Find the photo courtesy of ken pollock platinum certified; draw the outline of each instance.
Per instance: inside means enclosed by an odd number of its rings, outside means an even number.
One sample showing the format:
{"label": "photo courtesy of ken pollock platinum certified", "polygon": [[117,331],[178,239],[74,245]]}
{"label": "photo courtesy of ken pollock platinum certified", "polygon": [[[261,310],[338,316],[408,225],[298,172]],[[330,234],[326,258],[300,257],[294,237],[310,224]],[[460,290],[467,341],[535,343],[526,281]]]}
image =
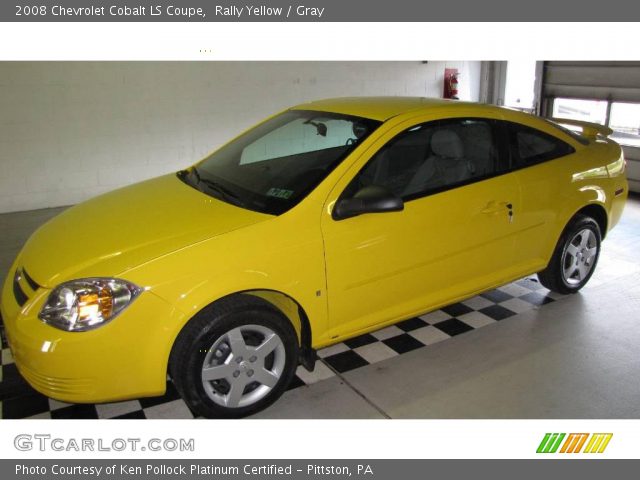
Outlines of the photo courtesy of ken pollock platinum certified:
{"label": "photo courtesy of ken pollock platinum certified", "polygon": [[[285,465],[265,464],[261,465],[245,464],[241,466],[227,465],[212,465],[190,464],[169,465],[161,464],[157,465],[147,464],[143,466],[137,465],[130,465],[126,463],[109,465],[62,465],[54,463],[50,468],[41,465],[31,466],[16,463],[15,470],[15,476],[49,475],[60,476],[72,475],[96,477],[118,475],[151,475],[164,476],[207,475],[290,475],[294,473],[293,464]],[[295,473],[305,473],[309,475],[331,475],[350,476],[354,473],[361,475],[374,475],[372,467],[366,464],[357,464],[355,473],[348,466],[308,464],[304,469],[297,468]]]}

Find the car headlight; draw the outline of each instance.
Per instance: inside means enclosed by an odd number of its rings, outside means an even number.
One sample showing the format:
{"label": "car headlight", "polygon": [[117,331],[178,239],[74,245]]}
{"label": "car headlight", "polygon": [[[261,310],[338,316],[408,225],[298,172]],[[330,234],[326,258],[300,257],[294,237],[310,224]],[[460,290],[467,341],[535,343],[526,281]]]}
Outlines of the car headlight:
{"label": "car headlight", "polygon": [[109,278],[88,278],[66,282],[56,287],[49,296],[39,315],[40,320],[57,328],[67,331],[86,331],[97,327],[111,320],[129,305],[138,295],[143,290],[132,283],[119,279]]}

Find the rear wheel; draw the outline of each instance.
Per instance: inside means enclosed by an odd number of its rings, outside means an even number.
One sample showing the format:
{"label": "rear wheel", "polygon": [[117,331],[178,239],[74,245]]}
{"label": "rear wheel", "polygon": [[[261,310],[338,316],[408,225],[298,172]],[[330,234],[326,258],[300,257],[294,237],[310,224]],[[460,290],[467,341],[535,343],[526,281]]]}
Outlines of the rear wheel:
{"label": "rear wheel", "polygon": [[538,277],[542,285],[555,292],[563,294],[569,294],[577,292],[587,283],[594,271],[599,257],[601,245],[601,233],[597,222],[590,217],[583,215],[577,215],[567,226],[560,238],[550,262],[546,269],[538,273]]}
{"label": "rear wheel", "polygon": [[273,403],[285,390],[294,374],[297,365],[298,347],[296,334],[287,318],[268,302],[250,295],[238,295],[215,303],[201,312],[189,322],[176,341],[171,355],[170,368],[172,379],[183,398],[194,412],[205,417],[242,417],[258,412]]}

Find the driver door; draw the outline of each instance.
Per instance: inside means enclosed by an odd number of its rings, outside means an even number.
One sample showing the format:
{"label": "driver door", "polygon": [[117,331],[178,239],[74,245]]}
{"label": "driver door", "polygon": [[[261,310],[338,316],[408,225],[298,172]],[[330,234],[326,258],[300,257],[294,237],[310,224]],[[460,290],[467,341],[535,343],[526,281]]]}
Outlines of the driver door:
{"label": "driver door", "polygon": [[375,184],[386,188],[404,200],[404,210],[399,212],[370,213],[336,221],[326,208],[322,220],[322,232],[324,237],[331,338],[338,339],[419,314],[503,281],[513,267],[514,239],[510,210],[518,201],[519,190],[513,174],[508,173],[493,121],[485,119],[457,118],[443,121],[403,124],[381,138],[369,159],[361,159],[336,187],[328,199],[329,204],[353,195],[362,187]]}

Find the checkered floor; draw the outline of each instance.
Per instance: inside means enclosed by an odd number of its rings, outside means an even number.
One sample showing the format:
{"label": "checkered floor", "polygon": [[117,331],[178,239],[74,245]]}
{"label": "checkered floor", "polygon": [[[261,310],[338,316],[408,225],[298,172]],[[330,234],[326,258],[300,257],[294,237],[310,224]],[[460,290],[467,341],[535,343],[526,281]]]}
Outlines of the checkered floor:
{"label": "checkered floor", "polygon": [[[452,337],[499,321],[557,300],[563,297],[543,288],[534,277],[528,277],[494,290],[430,313],[404,321],[396,325],[354,338],[319,351],[315,370],[311,373],[300,367],[289,389],[298,388],[420,348],[424,348]],[[2,344],[0,378],[0,418],[49,418],[60,419],[110,418],[133,419],[156,418],[193,418],[193,414],[179,396],[170,381],[165,396],[107,404],[70,405],[50,399],[34,391],[19,375],[3,335]]]}

